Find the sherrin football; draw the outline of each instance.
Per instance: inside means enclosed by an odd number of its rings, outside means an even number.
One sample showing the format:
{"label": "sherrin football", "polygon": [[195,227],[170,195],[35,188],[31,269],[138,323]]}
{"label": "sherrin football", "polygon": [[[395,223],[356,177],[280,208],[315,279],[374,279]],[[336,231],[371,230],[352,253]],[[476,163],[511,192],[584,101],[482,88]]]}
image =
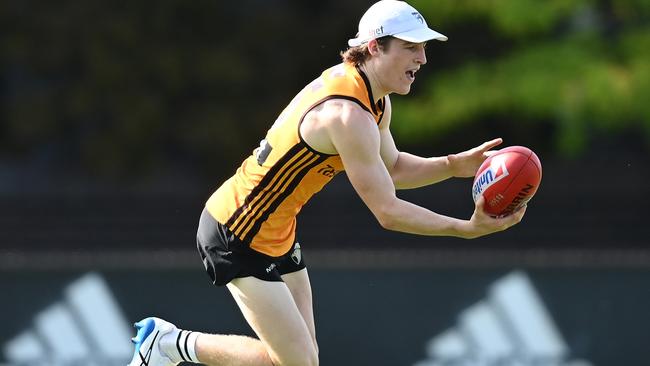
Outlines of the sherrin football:
{"label": "sherrin football", "polygon": [[479,168],[475,176],[472,188],[472,195],[475,203],[482,193],[485,200],[485,212],[494,217],[503,217],[510,214],[527,203],[535,194],[540,184],[542,175],[542,169],[540,161],[536,154],[528,148],[521,146],[510,146],[497,151],[486,159]]}

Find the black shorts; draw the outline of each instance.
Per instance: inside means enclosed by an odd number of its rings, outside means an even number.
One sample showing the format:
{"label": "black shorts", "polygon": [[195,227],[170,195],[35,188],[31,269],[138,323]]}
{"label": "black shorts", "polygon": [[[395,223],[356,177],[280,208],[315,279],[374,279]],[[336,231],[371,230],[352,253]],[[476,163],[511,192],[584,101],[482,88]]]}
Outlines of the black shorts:
{"label": "black shorts", "polygon": [[197,235],[197,247],[206,270],[214,285],[221,286],[225,285],[235,278],[240,278],[252,276],[265,281],[282,281],[281,275],[298,271],[306,267],[302,255],[300,245],[297,241],[291,249],[285,255],[278,257],[272,257],[256,251],[236,238],[228,228],[216,221],[205,208],[200,217]]}

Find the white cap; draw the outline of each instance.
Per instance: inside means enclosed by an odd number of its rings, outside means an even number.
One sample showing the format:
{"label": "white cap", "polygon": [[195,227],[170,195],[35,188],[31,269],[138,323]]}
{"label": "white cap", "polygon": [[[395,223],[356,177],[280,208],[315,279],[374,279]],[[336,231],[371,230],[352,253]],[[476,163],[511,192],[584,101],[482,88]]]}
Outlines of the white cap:
{"label": "white cap", "polygon": [[390,0],[381,0],[372,5],[365,13],[362,17],[359,23],[359,30],[357,37],[349,40],[348,45],[352,47],[359,46],[373,39],[388,36],[393,36],[408,42],[419,43],[425,42],[434,39],[442,41],[447,41],[447,37],[429,28],[422,15],[414,8],[404,1]]}

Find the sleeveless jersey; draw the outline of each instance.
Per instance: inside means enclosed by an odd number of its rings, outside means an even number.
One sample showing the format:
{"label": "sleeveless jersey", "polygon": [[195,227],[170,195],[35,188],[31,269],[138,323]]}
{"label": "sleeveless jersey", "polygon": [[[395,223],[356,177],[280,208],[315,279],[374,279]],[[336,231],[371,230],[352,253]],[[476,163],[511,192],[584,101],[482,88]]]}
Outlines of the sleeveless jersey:
{"label": "sleeveless jersey", "polygon": [[224,225],[240,240],[254,250],[273,257],[283,256],[292,248],[295,239],[296,217],[305,203],[337,174],[343,170],[343,164],[339,156],[319,152],[307,145],[300,134],[299,127],[306,114],[315,107],[329,99],[347,99],[357,103],[374,117],[378,125],[381,121],[385,105],[384,97],[375,105],[369,82],[365,74],[353,65],[340,64],[324,71],[321,76],[305,87],[282,112],[252,155],[243,162],[234,175],[220,186],[207,201],[206,208],[217,221]]}

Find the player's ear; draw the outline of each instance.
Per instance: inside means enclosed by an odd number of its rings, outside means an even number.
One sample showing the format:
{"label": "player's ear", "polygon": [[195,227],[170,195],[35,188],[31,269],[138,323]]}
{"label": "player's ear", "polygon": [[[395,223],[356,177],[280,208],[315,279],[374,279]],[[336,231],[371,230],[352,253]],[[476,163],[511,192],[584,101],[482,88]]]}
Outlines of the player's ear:
{"label": "player's ear", "polygon": [[371,39],[368,43],[367,47],[369,52],[372,56],[376,56],[380,51],[380,46],[377,40],[375,39]]}

